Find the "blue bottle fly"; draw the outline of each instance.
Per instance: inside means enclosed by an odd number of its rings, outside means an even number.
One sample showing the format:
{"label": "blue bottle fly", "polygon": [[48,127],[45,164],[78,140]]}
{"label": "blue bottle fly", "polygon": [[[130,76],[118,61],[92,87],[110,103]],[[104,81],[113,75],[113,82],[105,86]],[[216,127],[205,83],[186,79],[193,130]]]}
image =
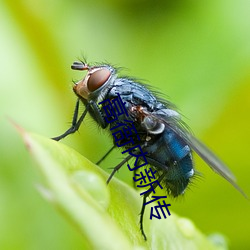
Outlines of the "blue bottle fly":
{"label": "blue bottle fly", "polygon": [[[116,69],[108,64],[90,66],[84,62],[74,62],[71,68],[75,70],[80,70],[87,71],[86,76],[74,85],[73,89],[78,99],[77,100],[71,127],[63,134],[53,139],[58,141],[70,134],[76,132],[79,128],[87,113],[89,113],[94,120],[103,129],[109,129],[111,134],[117,134],[120,124],[125,123],[131,128],[129,137],[120,138],[118,143],[114,138],[114,147],[100,160],[103,160],[111,151],[116,146],[129,150],[134,145],[140,145],[140,149],[147,153],[144,155],[144,159],[152,169],[157,171],[157,176],[160,183],[165,187],[168,194],[174,197],[183,194],[195,173],[194,164],[192,157],[192,151],[194,151],[216,172],[228,181],[239,191],[244,195],[242,191],[235,181],[235,177],[222,161],[217,158],[209,149],[192,135],[182,121],[180,115],[176,110],[174,105],[167,101],[160,98],[145,85],[131,78],[125,77],[118,77]],[[115,122],[108,122],[105,118],[106,113],[104,111],[106,104],[105,100],[114,100],[118,94],[125,108],[125,113],[119,116]],[[147,239],[143,229],[143,217],[146,199],[152,192],[145,192],[143,199],[143,203],[140,220],[140,228],[145,239]],[[107,182],[109,182],[116,171],[130,159],[132,155],[128,155],[119,165],[115,167],[110,177]],[[78,117],[80,101],[84,104],[85,108],[84,112]],[[142,154],[137,147],[132,149],[134,155]],[[114,118],[110,113],[110,119]],[[143,159],[139,160],[143,163]]]}

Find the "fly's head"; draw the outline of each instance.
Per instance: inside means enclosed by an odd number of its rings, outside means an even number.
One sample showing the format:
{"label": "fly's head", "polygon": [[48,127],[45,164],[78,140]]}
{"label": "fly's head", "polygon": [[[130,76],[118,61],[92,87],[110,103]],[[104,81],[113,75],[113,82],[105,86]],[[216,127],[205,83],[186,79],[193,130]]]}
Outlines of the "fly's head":
{"label": "fly's head", "polygon": [[87,72],[86,76],[83,79],[76,83],[73,89],[76,95],[82,99],[87,100],[94,99],[98,99],[98,101],[102,100],[105,96],[106,92],[105,90],[107,86],[108,86],[113,82],[116,77],[116,73],[114,68],[108,65],[93,66],[89,66],[88,64],[81,62],[74,62],[71,67],[72,69],[77,70],[86,70]]}

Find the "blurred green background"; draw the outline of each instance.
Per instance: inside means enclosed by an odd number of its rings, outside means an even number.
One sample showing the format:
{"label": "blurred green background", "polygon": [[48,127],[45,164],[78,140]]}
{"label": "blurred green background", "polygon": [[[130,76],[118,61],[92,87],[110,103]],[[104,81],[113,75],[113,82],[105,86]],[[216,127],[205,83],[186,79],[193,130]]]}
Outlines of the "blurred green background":
{"label": "blurred green background", "polygon": [[[237,177],[239,184],[250,197],[249,174],[250,131],[249,127],[250,91],[250,1],[244,0],[197,1],[191,0],[163,1],[129,0],[79,1],[39,0],[35,2],[27,1],[0,1],[0,156],[0,249],[80,249],[82,242],[81,235],[49,204],[36,191],[35,184],[39,182],[39,175],[18,134],[8,120],[8,116],[26,129],[50,137],[59,135],[69,127],[76,99],[72,91],[72,80],[80,79],[83,75],[70,69],[71,63],[82,55],[86,56],[89,62],[107,61],[118,66],[125,66],[124,74],[144,79],[170,98],[179,108],[193,132],[226,162]],[[204,177],[196,179],[184,197],[171,201],[171,209],[181,216],[188,217],[206,234],[217,232],[224,234],[229,241],[230,249],[250,249],[250,202],[245,199],[229,184],[213,172],[200,160],[195,157],[198,170]],[[88,118],[81,127],[80,131],[62,141],[95,162],[110,148],[111,140]],[[120,152],[114,152],[101,166],[107,170],[122,159]],[[132,185],[131,173],[125,168],[116,176]]]}

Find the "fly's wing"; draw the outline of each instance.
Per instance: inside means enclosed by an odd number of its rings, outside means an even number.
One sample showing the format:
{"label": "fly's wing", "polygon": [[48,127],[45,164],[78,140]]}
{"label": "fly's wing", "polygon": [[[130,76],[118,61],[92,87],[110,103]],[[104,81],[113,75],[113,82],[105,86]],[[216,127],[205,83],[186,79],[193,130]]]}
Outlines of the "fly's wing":
{"label": "fly's wing", "polygon": [[225,164],[209,149],[201,142],[196,138],[190,134],[186,134],[181,136],[194,151],[210,166],[213,170],[224,178],[230,183],[244,196],[248,199],[248,198],[241,188],[237,185],[235,176],[233,174]]}
{"label": "fly's wing", "polygon": [[241,188],[236,184],[236,179],[234,175],[222,161],[209,149],[201,142],[193,136],[183,124],[180,119],[177,115],[170,115],[170,113],[167,109],[164,115],[164,111],[165,110],[161,111],[157,114],[157,112],[151,113],[152,116],[167,127],[171,129],[173,131],[183,140],[210,166],[213,170],[224,178],[230,183],[244,196],[248,199],[247,195],[243,192]]}

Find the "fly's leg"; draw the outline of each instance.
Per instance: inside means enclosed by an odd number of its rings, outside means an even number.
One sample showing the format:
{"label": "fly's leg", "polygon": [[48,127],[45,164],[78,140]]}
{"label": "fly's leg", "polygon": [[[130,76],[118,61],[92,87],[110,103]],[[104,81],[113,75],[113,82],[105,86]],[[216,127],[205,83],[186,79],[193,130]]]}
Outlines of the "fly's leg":
{"label": "fly's leg", "polygon": [[145,210],[145,206],[144,204],[146,203],[146,199],[148,196],[149,195],[144,195],[143,197],[143,201],[141,210],[140,215],[140,229],[144,239],[146,242],[147,238],[146,235],[144,231],[143,224],[143,218]]}
{"label": "fly's leg", "polygon": [[115,147],[114,145],[100,160],[95,164],[98,165],[111,153]]}
{"label": "fly's leg", "polygon": [[107,181],[107,184],[109,184],[109,183],[116,172],[129,160],[134,156],[128,155],[130,156],[128,156],[120,163],[114,168]]}
{"label": "fly's leg", "polygon": [[[137,179],[136,178],[136,174],[139,172],[139,169],[137,169],[133,171],[133,180]],[[134,180],[133,186],[136,190],[137,188],[137,186],[135,181]]]}
{"label": "fly's leg", "polygon": [[108,124],[105,120],[102,112],[98,105],[92,100],[91,101],[90,99],[89,104],[91,108],[89,111],[93,116],[97,123],[104,129],[106,128]]}
{"label": "fly's leg", "polygon": [[[145,234],[143,226],[143,218],[145,210],[145,205],[147,197],[149,197],[152,192],[152,189],[151,188],[147,190],[143,196],[142,209],[141,207],[140,218],[140,229],[145,241],[147,240],[146,234]],[[161,175],[158,179],[159,184],[162,180],[164,176],[165,175]],[[153,186],[153,191],[158,185],[158,183],[155,183],[151,186]]]}
{"label": "fly's leg", "polygon": [[85,110],[82,114],[78,121],[77,122],[78,117],[79,107],[79,98],[76,103],[71,127],[64,133],[62,135],[52,138],[54,140],[58,141],[62,139],[70,134],[71,134],[77,131],[79,128],[81,124],[89,109],[89,105],[87,106]]}
{"label": "fly's leg", "polygon": [[[103,129],[107,127],[108,123],[105,120],[103,116],[103,114],[101,110],[97,104],[93,101],[91,100],[89,103],[91,107],[91,109],[89,111],[93,116],[97,123],[100,124]],[[97,165],[101,163],[112,151],[115,147],[114,145],[100,160],[96,163]]]}
{"label": "fly's leg", "polygon": [[91,100],[87,105],[85,110],[80,117],[78,121],[77,122],[78,117],[79,107],[80,100],[78,98],[75,108],[72,123],[71,127],[64,133],[61,135],[57,137],[51,138],[54,140],[58,141],[62,139],[70,134],[75,133],[79,128],[87,113],[88,112],[89,112],[94,115],[95,118],[98,123],[99,124],[100,124],[102,128],[106,128],[107,126],[107,124],[103,117],[103,115],[100,109],[97,104],[93,101]]}
{"label": "fly's leg", "polygon": [[[95,164],[98,165],[112,152],[115,147],[115,144],[100,160]],[[99,111],[97,110],[100,110],[98,106],[94,103],[94,105],[92,104],[93,105],[92,109],[94,110],[95,108],[95,113]],[[102,122],[107,123],[105,121]],[[100,114],[100,115],[98,117],[102,115]],[[100,113],[100,111],[98,112]],[[135,185],[134,186],[135,188]]]}

